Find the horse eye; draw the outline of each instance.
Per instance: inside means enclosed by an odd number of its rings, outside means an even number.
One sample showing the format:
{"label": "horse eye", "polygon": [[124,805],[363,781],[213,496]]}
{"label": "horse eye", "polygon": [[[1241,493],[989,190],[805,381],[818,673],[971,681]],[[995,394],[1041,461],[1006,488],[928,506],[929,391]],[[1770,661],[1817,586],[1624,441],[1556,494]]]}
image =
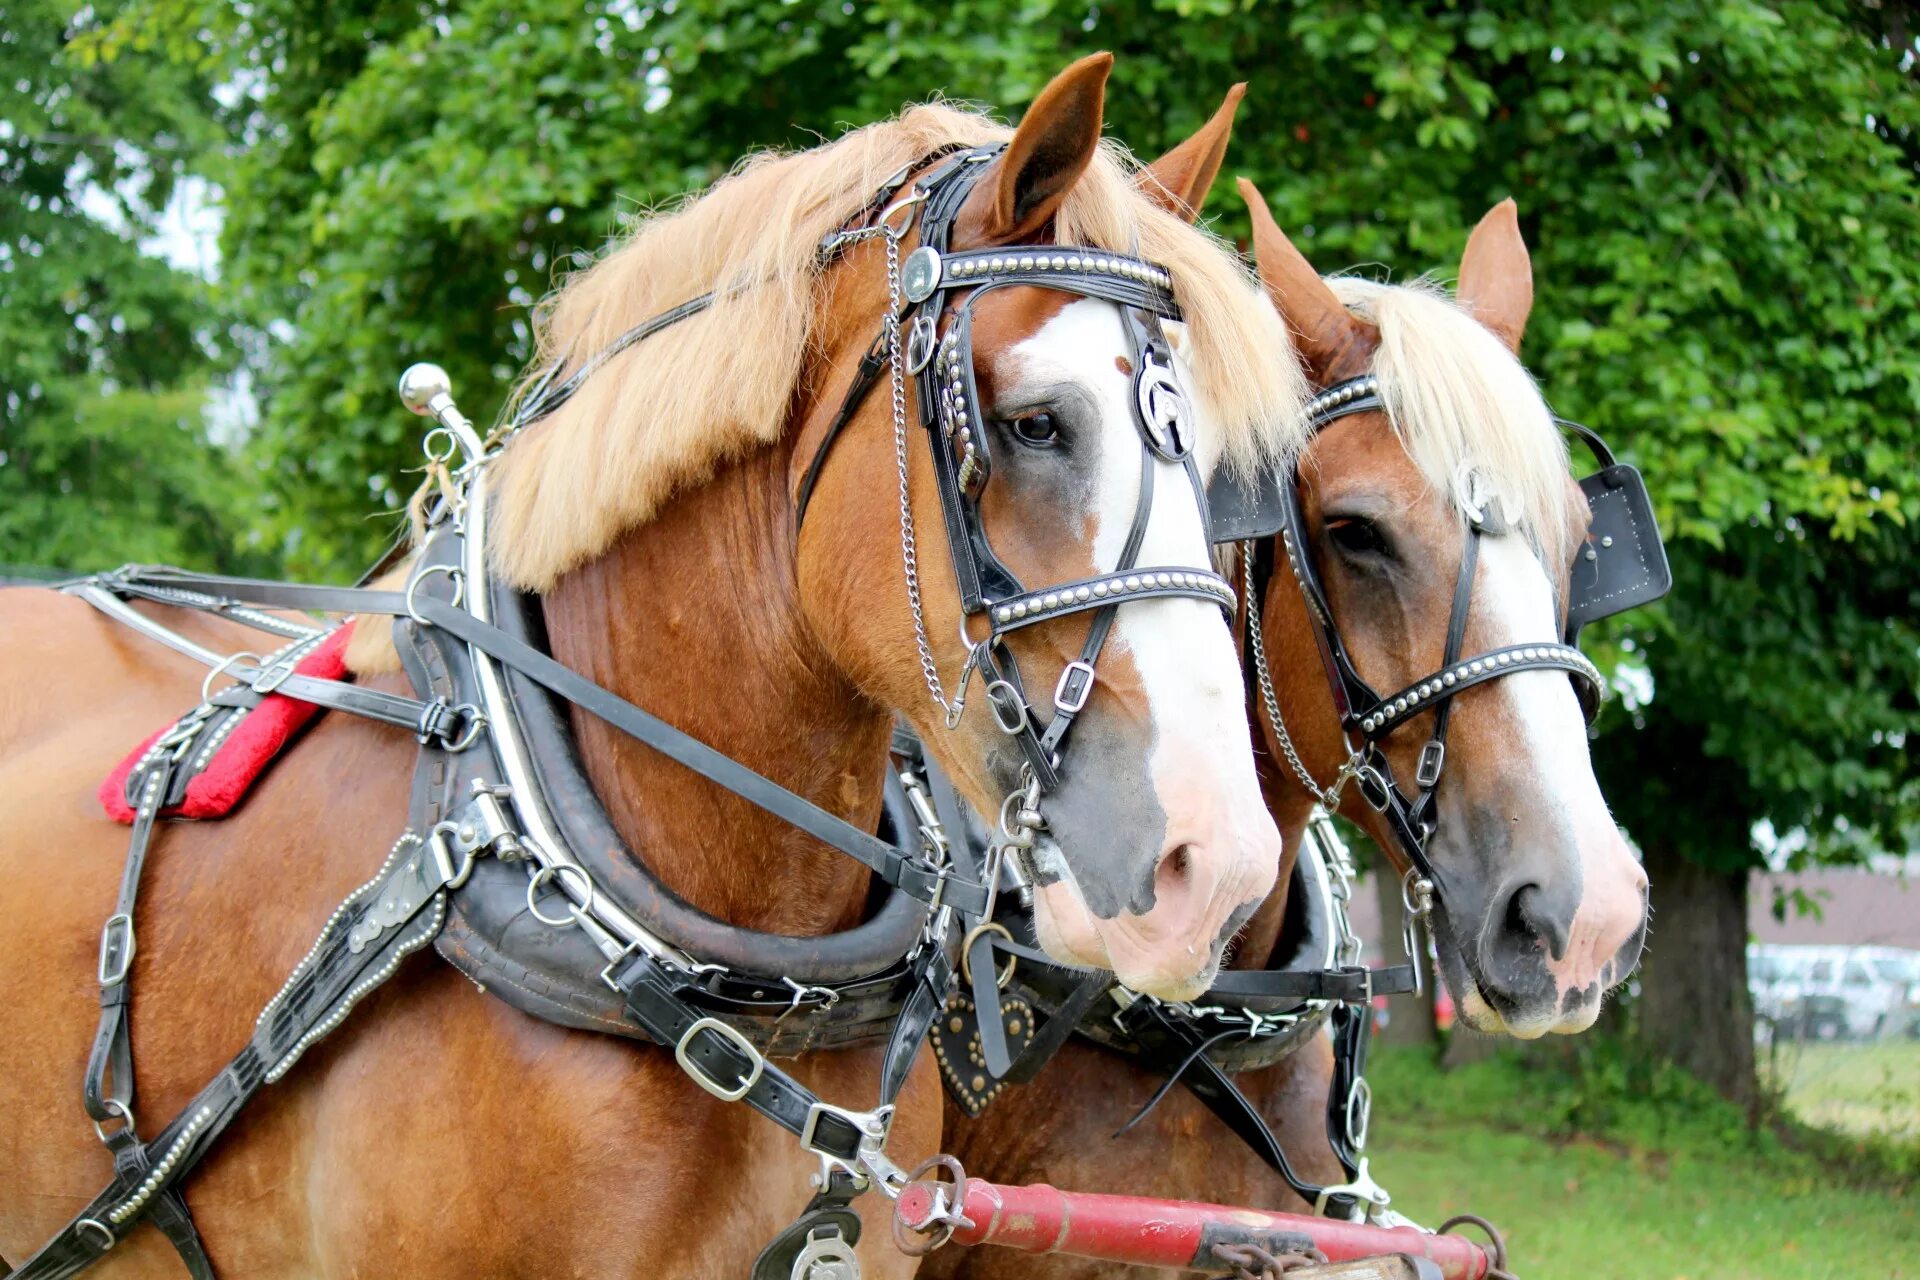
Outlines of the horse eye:
{"label": "horse eye", "polygon": [[1058,426],[1053,414],[1043,411],[1005,420],[1004,425],[1021,444],[1034,448],[1051,448],[1058,444],[1060,439]]}
{"label": "horse eye", "polygon": [[1327,526],[1327,534],[1339,549],[1350,554],[1381,556],[1389,554],[1389,547],[1386,539],[1377,526],[1370,521],[1360,517],[1347,517],[1331,521]]}

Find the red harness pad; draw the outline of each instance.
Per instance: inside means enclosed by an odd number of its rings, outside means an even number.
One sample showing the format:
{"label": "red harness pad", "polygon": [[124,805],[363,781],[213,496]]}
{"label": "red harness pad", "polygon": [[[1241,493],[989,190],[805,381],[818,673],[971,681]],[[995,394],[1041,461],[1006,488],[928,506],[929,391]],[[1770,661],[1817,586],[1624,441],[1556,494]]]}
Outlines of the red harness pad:
{"label": "red harness pad", "polygon": [[[169,811],[171,816],[194,819],[221,817],[234,810],[275,755],[321,710],[319,706],[275,692],[249,711],[216,751],[208,766],[188,783],[181,803]],[[136,814],[125,798],[129,774],[152,745],[173,727],[169,724],[148,737],[102,782],[97,795],[108,817],[130,825]],[[353,625],[350,621],[333,632],[293,668],[299,675],[340,680],[346,673],[344,654]]]}

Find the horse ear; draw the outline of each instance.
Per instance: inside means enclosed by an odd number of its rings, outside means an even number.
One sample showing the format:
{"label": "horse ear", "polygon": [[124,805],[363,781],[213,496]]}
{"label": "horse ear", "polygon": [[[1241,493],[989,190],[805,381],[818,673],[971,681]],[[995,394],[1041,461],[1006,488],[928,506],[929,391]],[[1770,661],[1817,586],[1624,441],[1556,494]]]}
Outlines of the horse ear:
{"label": "horse ear", "polygon": [[1105,86],[1113,61],[1111,53],[1098,53],[1078,60],[1053,79],[1029,107],[1007,149],[975,185],[954,223],[954,247],[986,247],[1029,239],[1053,217],[1094,156],[1101,136]]}
{"label": "horse ear", "polygon": [[1470,236],[1461,261],[1457,296],[1483,325],[1496,334],[1517,355],[1533,300],[1530,258],[1518,226],[1516,204],[1511,198],[1502,201],[1483,217]]}
{"label": "horse ear", "polygon": [[1190,222],[1194,221],[1220,169],[1230,137],[1235,114],[1247,87],[1243,82],[1233,86],[1214,115],[1194,134],[1141,171],[1138,182],[1143,192],[1170,212]]}
{"label": "horse ear", "polygon": [[1370,354],[1378,339],[1375,327],[1351,314],[1312,266],[1277,225],[1263,196],[1251,182],[1243,178],[1237,184],[1250,210],[1253,227],[1253,244],[1260,277],[1273,303],[1295,337],[1297,349],[1317,382],[1324,383],[1334,376],[1350,376],[1360,369],[1335,368],[1337,362],[1350,363],[1355,354]]}

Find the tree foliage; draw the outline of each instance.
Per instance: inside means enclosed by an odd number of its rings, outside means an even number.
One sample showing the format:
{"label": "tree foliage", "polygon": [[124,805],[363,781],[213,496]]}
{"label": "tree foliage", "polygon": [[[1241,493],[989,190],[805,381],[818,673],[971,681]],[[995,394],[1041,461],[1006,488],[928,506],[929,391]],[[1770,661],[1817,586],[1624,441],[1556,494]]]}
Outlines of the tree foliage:
{"label": "tree foliage", "polygon": [[134,558],[234,567],[246,564],[243,510],[258,500],[258,481],[246,478],[237,452],[207,442],[207,387],[220,358],[212,299],[202,282],[141,251],[140,244],[194,152],[213,138],[206,85],[187,70],[159,60],[94,61],[74,47],[89,20],[78,3],[38,0],[8,7],[0,26],[0,242],[0,530],[0,563],[51,569],[92,568]]}

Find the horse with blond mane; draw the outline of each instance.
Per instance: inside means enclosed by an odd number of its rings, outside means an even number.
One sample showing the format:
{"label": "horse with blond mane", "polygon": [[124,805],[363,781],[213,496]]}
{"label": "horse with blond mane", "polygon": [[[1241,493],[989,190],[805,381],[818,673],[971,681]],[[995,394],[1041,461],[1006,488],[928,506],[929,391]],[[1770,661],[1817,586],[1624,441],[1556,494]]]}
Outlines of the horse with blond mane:
{"label": "horse with blond mane", "polygon": [[[1261,732],[1260,783],[1287,844],[1276,891],[1240,933],[1218,988],[1175,1015],[1100,1002],[1081,1026],[1103,1041],[1067,1039],[1032,1085],[998,1088],[977,1064],[949,1073],[949,1146],[969,1173],[1012,1183],[1043,1180],[1068,1188],[1398,1220],[1364,1158],[1368,1096],[1363,1073],[1369,979],[1345,1008],[1329,1000],[1251,1000],[1264,975],[1356,977],[1357,950],[1343,952],[1326,879],[1346,871],[1318,866],[1309,817],[1335,811],[1364,828],[1429,911],[1440,963],[1466,1026],[1527,1038],[1583,1031],[1638,962],[1647,926],[1647,880],[1604,805],[1588,755],[1582,699],[1597,692],[1597,675],[1572,646],[1580,624],[1658,596],[1667,584],[1664,557],[1638,475],[1613,463],[1576,485],[1560,425],[1516,356],[1533,298],[1531,267],[1511,200],[1490,211],[1469,237],[1454,298],[1431,286],[1321,277],[1278,228],[1257,191],[1245,182],[1261,276],[1293,342],[1315,394],[1306,411],[1312,433],[1296,464],[1239,491],[1223,485],[1212,513],[1245,588],[1249,709]],[[1146,1275],[1091,1259],[952,1249],[931,1258],[924,1274],[969,1277]],[[1007,992],[1022,1024],[1056,1012],[1065,983],[1048,984],[1023,957]]]}
{"label": "horse with blond mane", "polygon": [[[906,1276],[915,1265],[885,1244],[880,1196],[850,1197],[940,1143],[939,1087],[911,1037],[885,1034],[941,986],[941,913],[988,893],[919,849],[874,842],[887,738],[896,716],[912,724],[967,800],[1030,836],[1042,941],[1060,960],[1110,968],[1136,990],[1178,1000],[1207,988],[1233,935],[1273,885],[1281,842],[1258,791],[1234,648],[1196,494],[1216,468],[1284,453],[1304,388],[1280,362],[1281,324],[1233,259],[1189,221],[1218,157],[1190,146],[1143,172],[1100,139],[1106,56],[1062,72],[1011,132],[971,112],[926,105],[803,154],[758,157],[681,210],[647,218],[542,314],[540,366],[506,431],[482,442],[432,381],[412,388],[441,423],[441,480],[404,591],[285,587],[133,568],[50,591],[0,593],[0,784],[35,801],[0,818],[8,929],[0,939],[0,1008],[31,1033],[0,1042],[0,1249],[23,1277],[71,1275],[108,1254],[127,1272],[247,1275],[742,1275],[771,1239],[788,1252],[856,1248],[868,1276]],[[194,811],[191,778],[258,717],[299,699],[333,708],[226,819],[155,828],[155,818]],[[286,608],[360,612],[347,657],[359,680],[309,665],[347,639]],[[101,795],[134,834],[101,817],[89,796],[115,753],[167,724]],[[977,667],[995,714],[955,715]],[[257,629],[292,639],[272,655],[233,653]],[[402,960],[432,940],[453,965]]]}

